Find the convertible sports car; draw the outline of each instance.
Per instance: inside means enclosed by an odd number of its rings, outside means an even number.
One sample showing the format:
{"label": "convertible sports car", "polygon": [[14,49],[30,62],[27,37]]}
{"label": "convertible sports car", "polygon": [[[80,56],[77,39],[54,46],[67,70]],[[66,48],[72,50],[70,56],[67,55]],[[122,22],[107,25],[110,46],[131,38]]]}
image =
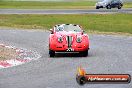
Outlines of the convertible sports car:
{"label": "convertible sports car", "polygon": [[76,52],[80,53],[84,56],[87,56],[88,55],[89,45],[89,38],[87,34],[84,34],[84,31],[83,31],[81,26],[73,24],[58,24],[60,25],[56,25],[52,28],[54,29],[50,29],[51,33],[49,37],[49,53],[50,57],[54,57],[55,56],[55,52]]}

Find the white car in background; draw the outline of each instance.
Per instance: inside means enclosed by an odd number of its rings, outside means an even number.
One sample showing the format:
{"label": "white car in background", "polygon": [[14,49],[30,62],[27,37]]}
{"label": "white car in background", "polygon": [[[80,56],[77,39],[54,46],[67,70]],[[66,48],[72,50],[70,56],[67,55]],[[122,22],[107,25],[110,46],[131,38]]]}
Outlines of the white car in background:
{"label": "white car in background", "polygon": [[96,9],[103,8],[111,9],[112,8],[116,8],[121,9],[123,5],[123,2],[120,0],[104,0],[100,2],[97,2],[95,6],[96,6]]}

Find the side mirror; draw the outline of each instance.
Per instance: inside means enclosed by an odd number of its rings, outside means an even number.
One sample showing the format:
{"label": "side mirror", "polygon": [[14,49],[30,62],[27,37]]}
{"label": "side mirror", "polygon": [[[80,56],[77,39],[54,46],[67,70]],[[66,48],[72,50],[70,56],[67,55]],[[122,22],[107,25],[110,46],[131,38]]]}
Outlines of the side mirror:
{"label": "side mirror", "polygon": [[53,29],[50,29],[51,34],[55,33],[53,31]]}

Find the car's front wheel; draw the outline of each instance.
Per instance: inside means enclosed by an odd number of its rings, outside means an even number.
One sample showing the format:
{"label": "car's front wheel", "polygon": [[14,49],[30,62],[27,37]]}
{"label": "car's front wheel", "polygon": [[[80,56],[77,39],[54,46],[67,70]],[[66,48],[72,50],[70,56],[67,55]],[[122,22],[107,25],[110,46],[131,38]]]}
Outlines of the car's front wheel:
{"label": "car's front wheel", "polygon": [[121,9],[123,7],[120,5],[119,4],[118,9]]}
{"label": "car's front wheel", "polygon": [[86,51],[80,52],[82,56],[86,56],[84,57],[88,56],[88,50],[84,50]]}
{"label": "car's front wheel", "polygon": [[49,53],[50,57],[54,57],[55,55],[55,51],[51,50],[49,50]]}
{"label": "car's front wheel", "polygon": [[84,56],[88,56],[88,50],[87,50],[85,51],[84,52]]}

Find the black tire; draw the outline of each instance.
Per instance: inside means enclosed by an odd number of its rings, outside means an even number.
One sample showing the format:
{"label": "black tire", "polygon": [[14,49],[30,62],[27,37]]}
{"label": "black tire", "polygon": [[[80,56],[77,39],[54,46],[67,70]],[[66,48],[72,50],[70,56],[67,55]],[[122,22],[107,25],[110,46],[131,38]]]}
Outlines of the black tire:
{"label": "black tire", "polygon": [[107,5],[106,7],[107,9],[111,9],[111,5]]}
{"label": "black tire", "polygon": [[83,76],[78,76],[80,77],[76,77],[76,80],[79,85],[84,85],[86,82],[86,78]]}
{"label": "black tire", "polygon": [[119,4],[118,9],[121,9],[123,7],[120,5]]}
{"label": "black tire", "polygon": [[88,56],[88,50],[86,50],[85,52],[84,50],[84,55],[85,57]]}
{"label": "black tire", "polygon": [[88,50],[84,51],[79,53],[83,56],[86,57],[88,56]]}
{"label": "black tire", "polygon": [[99,9],[98,5],[97,7],[96,5],[96,9]]}
{"label": "black tire", "polygon": [[49,53],[50,57],[54,57],[55,55],[55,51],[51,50],[49,50]]}

